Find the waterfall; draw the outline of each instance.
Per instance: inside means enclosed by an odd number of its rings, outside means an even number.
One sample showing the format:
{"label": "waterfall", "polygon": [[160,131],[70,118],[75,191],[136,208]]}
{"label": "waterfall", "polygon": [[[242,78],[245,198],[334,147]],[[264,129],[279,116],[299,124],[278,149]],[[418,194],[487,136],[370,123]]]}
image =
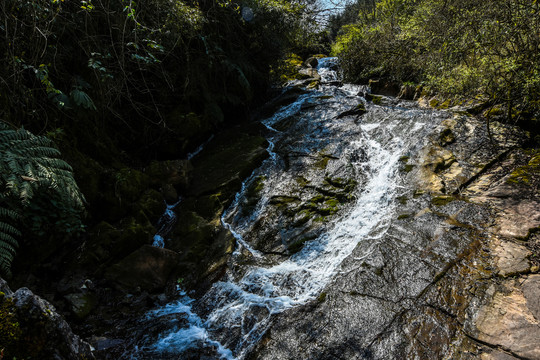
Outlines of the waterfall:
{"label": "waterfall", "polygon": [[[147,352],[161,358],[195,351],[226,359],[243,359],[270,327],[275,315],[317,299],[336,273],[340,271],[340,265],[360,242],[367,242],[382,236],[386,230],[402,185],[400,169],[400,157],[418,152],[441,119],[435,112],[416,108],[412,103],[395,107],[366,104],[368,112],[360,118],[354,116],[338,118],[339,114],[366,101],[359,95],[364,88],[353,85],[338,86],[334,84],[339,78],[335,65],[335,58],[321,59],[318,71],[322,78],[322,86],[298,97],[296,101],[282,108],[262,123],[270,130],[268,150],[271,156],[244,182],[234,201],[221,218],[222,224],[237,238],[237,247],[232,259],[233,263],[245,257],[244,251],[251,253],[250,262],[243,262],[242,270],[231,270],[202,297],[194,299],[182,292],[179,301],[148,313],[148,318],[153,321],[170,322],[170,327],[151,344],[144,346]],[[358,184],[352,191],[349,203],[342,206],[335,216],[330,216],[317,226],[317,235],[305,242],[301,250],[288,256],[272,257],[252,244],[258,239],[253,225],[272,216],[272,200],[287,193],[299,177],[299,169],[304,170],[301,175],[308,183],[323,182],[333,174],[346,175]],[[242,211],[242,202],[249,184],[261,177],[265,181],[258,203],[248,215]],[[286,240],[292,232],[286,229],[274,228],[275,236]],[[291,117],[295,122],[286,130],[277,130]],[[183,325],[178,325],[178,318],[183,318]],[[161,242],[158,231],[155,243]],[[369,256],[370,251],[368,246],[364,257]]]}

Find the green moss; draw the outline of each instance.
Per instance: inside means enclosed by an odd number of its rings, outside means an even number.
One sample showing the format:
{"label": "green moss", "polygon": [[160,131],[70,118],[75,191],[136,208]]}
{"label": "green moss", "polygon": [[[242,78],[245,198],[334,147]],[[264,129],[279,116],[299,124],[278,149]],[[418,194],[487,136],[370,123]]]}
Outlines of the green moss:
{"label": "green moss", "polygon": [[245,200],[242,209],[242,214],[245,215],[253,210],[258,202],[260,198],[260,193],[264,188],[264,184],[267,177],[262,175],[255,178],[251,183],[247,189],[245,195]]}
{"label": "green moss", "polygon": [[138,207],[139,207],[150,221],[154,223],[158,220],[165,210],[166,206],[162,194],[156,190],[150,189],[145,191],[137,202]]}
{"label": "green moss", "polygon": [[0,300],[0,350],[4,349],[4,356],[8,356],[8,359],[15,355],[15,350],[23,334],[16,314],[16,308],[11,299],[1,295]]}
{"label": "green moss", "polygon": [[278,207],[285,207],[292,203],[300,202],[300,198],[293,196],[274,196],[270,199],[269,203]]}
{"label": "green moss", "polygon": [[337,208],[340,203],[337,199],[334,199],[330,198],[332,199],[328,199],[323,203],[329,207],[336,208],[337,210]]}
{"label": "green moss", "polygon": [[411,217],[411,215],[409,214],[403,214],[399,215],[397,219],[400,220],[406,219]]}
{"label": "green moss", "polygon": [[362,102],[360,103],[356,106],[354,110],[357,112],[365,112],[367,111],[364,103]]}
{"label": "green moss", "polygon": [[441,133],[439,137],[439,143],[441,146],[445,146],[454,143],[456,140],[455,136],[451,130],[452,129],[446,128]]}
{"label": "green moss", "polygon": [[455,200],[455,197],[447,195],[443,195],[441,196],[433,197],[431,201],[432,204],[436,206],[442,206],[446,205],[451,202]]}
{"label": "green moss", "polygon": [[307,87],[307,89],[313,89],[318,87],[320,83],[320,81],[319,80],[315,80],[311,82],[310,83]]}
{"label": "green moss", "polygon": [[401,205],[406,205],[408,200],[407,196],[399,196],[397,199]]}
{"label": "green moss", "polygon": [[377,105],[381,105],[382,101],[382,96],[373,96],[372,98],[372,102]]}
{"label": "green moss", "polygon": [[304,187],[308,185],[309,185],[309,180],[308,180],[304,177],[300,176],[295,179],[295,180],[299,186]]}
{"label": "green moss", "polygon": [[407,172],[407,173],[413,170],[414,169],[414,165],[408,164],[407,164],[403,166],[402,171]]}
{"label": "green moss", "polygon": [[141,172],[134,169],[128,168],[123,168],[116,173],[115,176],[116,183],[115,184],[115,195],[122,201],[128,201],[132,202],[137,200],[141,196],[142,192],[148,188],[150,181],[149,177],[145,174]]}
{"label": "green moss", "polygon": [[484,116],[487,117],[491,117],[504,115],[504,111],[502,107],[499,105],[497,105],[485,111]]}
{"label": "green moss", "polygon": [[330,157],[326,155],[322,154],[322,158],[316,161],[314,165],[316,169],[322,170],[326,169],[327,166],[330,159]]}
{"label": "green moss", "polygon": [[438,103],[440,103],[438,99],[434,98],[429,101],[429,106],[435,108],[440,104]]}
{"label": "green moss", "polygon": [[409,161],[410,157],[406,155],[402,156],[399,159],[400,162],[407,163]]}
{"label": "green moss", "polygon": [[532,156],[527,165],[521,166],[517,168],[512,172],[507,180],[507,183],[518,184],[530,184],[532,178],[536,176],[540,176],[540,150],[535,150],[532,154]]}
{"label": "green moss", "polygon": [[326,292],[322,292],[317,298],[317,300],[320,304],[321,303],[325,301],[327,297],[327,293]]}
{"label": "green moss", "polygon": [[435,164],[434,171],[435,173],[439,173],[451,167],[453,163],[454,163],[457,161],[455,157],[452,155],[450,158],[446,159],[442,159],[438,162]]}
{"label": "green moss", "polygon": [[437,107],[440,109],[448,109],[451,105],[452,103],[450,99],[448,99],[446,100]]}
{"label": "green moss", "polygon": [[426,191],[422,190],[417,189],[417,191],[416,189],[413,195],[413,198],[417,198],[423,195],[425,192]]}
{"label": "green moss", "polygon": [[298,213],[298,217],[294,224],[295,227],[299,227],[305,224],[311,219],[315,216],[315,212],[309,209],[303,209]]}

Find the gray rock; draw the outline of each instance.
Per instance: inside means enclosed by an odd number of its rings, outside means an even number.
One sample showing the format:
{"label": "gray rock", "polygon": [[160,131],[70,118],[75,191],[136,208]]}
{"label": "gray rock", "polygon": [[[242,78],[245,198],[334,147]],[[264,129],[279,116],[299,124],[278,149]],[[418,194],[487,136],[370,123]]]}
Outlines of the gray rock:
{"label": "gray rock", "polygon": [[524,295],[527,302],[527,306],[536,319],[536,320],[540,322],[540,275],[530,275],[527,279],[522,285],[522,290]]}
{"label": "gray rock", "polygon": [[0,292],[1,292],[8,296],[13,294],[13,293],[9,287],[7,283],[4,279],[0,278]]}
{"label": "gray rock", "polygon": [[7,296],[0,300],[0,304],[6,301],[10,301],[15,310],[13,315],[16,319],[19,328],[24,336],[18,338],[4,348],[4,356],[10,358],[60,359],[76,360],[83,359],[94,359],[90,345],[73,333],[69,325],[50,303],[34,294],[27,288],[21,288],[14,293],[9,290],[4,280],[0,279],[0,287]]}

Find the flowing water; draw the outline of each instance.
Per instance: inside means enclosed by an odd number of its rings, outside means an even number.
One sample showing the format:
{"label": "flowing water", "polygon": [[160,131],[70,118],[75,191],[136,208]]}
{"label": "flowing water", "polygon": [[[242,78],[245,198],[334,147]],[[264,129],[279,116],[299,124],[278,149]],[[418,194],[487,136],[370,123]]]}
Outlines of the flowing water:
{"label": "flowing water", "polygon": [[[362,95],[366,89],[360,86],[336,84],[339,77],[335,70],[335,58],[321,60],[318,71],[322,76],[322,85],[300,95],[294,102],[281,108],[271,117],[262,121],[268,129],[269,157],[244,183],[234,202],[222,217],[222,224],[231,231],[237,241],[227,274],[202,297],[195,300],[182,291],[179,301],[148,313],[148,321],[162,323],[166,328],[153,343],[142,346],[138,351],[154,358],[210,358],[243,359],[271,326],[275,315],[317,299],[340,270],[340,265],[360,243],[367,244],[384,235],[395,212],[396,199],[407,187],[403,180],[403,158],[415,155],[424,145],[428,136],[443,118],[438,113],[417,108],[413,103],[393,100],[383,106],[367,103]],[[323,209],[307,220],[297,221],[302,209],[308,214],[307,202],[320,206],[323,200],[334,207]],[[257,183],[261,184],[256,203],[246,207],[249,190]],[[356,108],[360,104],[365,104],[368,113],[361,115],[338,116],[346,111]],[[344,188],[343,183],[348,183],[346,198],[341,192],[339,204],[329,196]],[[291,239],[301,238],[303,246],[298,252],[291,251]],[[365,246],[365,251],[354,259],[360,261],[371,254],[370,246]],[[275,208],[292,210],[287,213]]]}

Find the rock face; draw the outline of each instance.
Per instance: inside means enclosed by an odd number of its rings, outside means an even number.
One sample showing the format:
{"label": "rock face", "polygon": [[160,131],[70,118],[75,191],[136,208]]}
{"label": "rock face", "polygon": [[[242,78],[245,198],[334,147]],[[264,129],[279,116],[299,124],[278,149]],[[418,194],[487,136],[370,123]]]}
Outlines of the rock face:
{"label": "rock face", "polygon": [[523,240],[532,239],[538,225],[538,177],[534,153],[514,149],[522,137],[511,129],[496,124],[489,131],[497,143],[492,142],[485,124],[466,117],[449,115],[419,156],[403,158],[403,169],[410,181],[417,181],[418,187],[413,196],[403,196],[399,215],[379,241],[359,244],[351,256],[344,261],[337,276],[318,299],[305,306],[292,309],[278,316],[275,323],[252,353],[250,359],[333,358],[388,359],[416,358],[421,359],[455,358],[464,359],[540,359],[539,275],[532,275],[532,253]]}
{"label": "rock face", "polygon": [[496,239],[492,245],[494,247],[493,252],[495,264],[499,270],[498,274],[501,276],[506,277],[528,272],[531,266],[530,262],[528,258],[532,255],[532,252],[528,249],[525,246],[506,241],[498,241]]}
{"label": "rock face", "polygon": [[0,345],[3,349],[2,355],[8,358],[61,359],[71,360],[94,359],[90,345],[82,340],[72,332],[70,327],[50,303],[35,295],[28,288],[21,288],[14,293],[10,291],[4,281],[0,278],[0,310]]}
{"label": "rock face", "polygon": [[494,293],[487,306],[482,307],[474,323],[477,333],[478,340],[499,347],[520,358],[535,359],[540,359],[540,347],[538,341],[540,337],[540,328],[538,300],[540,293],[540,276],[536,275],[528,278],[521,286],[514,284],[514,281],[508,281],[503,284],[503,289]]}
{"label": "rock face", "polygon": [[128,256],[117,264],[113,265],[106,273],[106,277],[120,285],[129,289],[134,289],[138,288],[149,291],[154,291],[165,287],[168,277],[178,264],[179,260],[179,255],[173,251],[161,248],[157,248],[149,245],[145,245]]}

